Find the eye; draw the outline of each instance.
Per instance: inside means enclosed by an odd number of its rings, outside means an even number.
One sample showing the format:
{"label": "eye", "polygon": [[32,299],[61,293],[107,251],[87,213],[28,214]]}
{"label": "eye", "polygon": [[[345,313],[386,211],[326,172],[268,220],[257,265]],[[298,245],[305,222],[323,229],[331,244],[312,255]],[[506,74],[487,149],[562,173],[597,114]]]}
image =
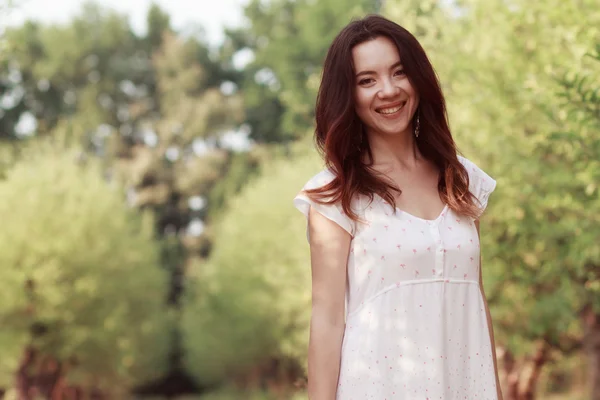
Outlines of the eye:
{"label": "eye", "polygon": [[363,85],[371,83],[374,80],[371,78],[366,78],[361,80],[357,83],[360,85]]}
{"label": "eye", "polygon": [[396,71],[395,74],[396,75],[400,76],[401,75],[405,75],[404,70],[402,69],[400,69]]}

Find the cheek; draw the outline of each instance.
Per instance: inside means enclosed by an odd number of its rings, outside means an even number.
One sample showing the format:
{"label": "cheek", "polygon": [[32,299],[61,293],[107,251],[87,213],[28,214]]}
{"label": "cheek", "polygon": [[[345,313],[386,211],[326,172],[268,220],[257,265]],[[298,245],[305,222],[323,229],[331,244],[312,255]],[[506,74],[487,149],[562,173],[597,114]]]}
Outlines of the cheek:
{"label": "cheek", "polygon": [[417,94],[414,88],[407,79],[406,82],[404,85],[402,85],[403,90],[408,94],[415,97],[417,96]]}
{"label": "cheek", "polygon": [[368,113],[370,106],[371,103],[370,98],[367,93],[364,92],[359,90],[355,95],[355,105],[357,114],[361,117],[367,113]]}
{"label": "cheek", "polygon": [[401,87],[404,92],[409,96],[412,98],[412,106],[411,108],[413,112],[415,111],[419,104],[419,97],[416,91],[412,85],[406,80],[406,83],[402,84]]}

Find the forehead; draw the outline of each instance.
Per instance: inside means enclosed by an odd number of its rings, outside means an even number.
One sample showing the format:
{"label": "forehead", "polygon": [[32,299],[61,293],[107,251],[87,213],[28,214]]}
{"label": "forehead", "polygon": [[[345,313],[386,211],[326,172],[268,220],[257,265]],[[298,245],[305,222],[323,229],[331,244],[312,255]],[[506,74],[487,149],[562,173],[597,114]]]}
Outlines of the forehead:
{"label": "forehead", "polygon": [[386,70],[392,65],[400,61],[400,55],[396,46],[388,37],[378,37],[376,38],[356,45],[352,50],[352,56],[355,73],[367,70],[371,70],[376,71],[382,69]]}

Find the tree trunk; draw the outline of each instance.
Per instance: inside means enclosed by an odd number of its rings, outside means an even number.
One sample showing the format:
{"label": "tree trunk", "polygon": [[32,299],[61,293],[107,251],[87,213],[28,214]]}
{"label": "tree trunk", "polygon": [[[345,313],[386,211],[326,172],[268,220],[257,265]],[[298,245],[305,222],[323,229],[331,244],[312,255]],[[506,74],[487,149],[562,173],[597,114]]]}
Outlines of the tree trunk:
{"label": "tree trunk", "polygon": [[65,370],[62,364],[51,357],[47,356],[42,359],[37,351],[30,345],[25,348],[15,376],[15,388],[18,400],[29,400],[40,397],[50,400],[62,400],[66,399],[65,395],[68,390],[64,380]]}
{"label": "tree trunk", "polygon": [[591,400],[600,400],[600,315],[594,311],[592,305],[589,304],[584,307],[582,314],[583,329],[584,333],[583,338],[583,345],[584,351],[588,358],[589,362],[589,379],[591,391]]}
{"label": "tree trunk", "polygon": [[512,352],[508,349],[506,349],[503,355],[502,360],[502,367],[504,371],[505,381],[505,389],[504,396],[506,400],[518,400],[519,373],[519,369],[517,367],[515,358]]}
{"label": "tree trunk", "polygon": [[521,394],[520,395],[520,400],[534,400],[539,379],[543,367],[549,359],[550,347],[548,343],[544,340],[539,344],[532,361],[532,369]]}
{"label": "tree trunk", "polygon": [[30,375],[30,370],[32,369],[37,357],[36,351],[31,346],[27,346],[24,351],[15,376],[15,388],[18,400],[30,400],[34,384],[34,380]]}
{"label": "tree trunk", "polygon": [[544,341],[539,343],[535,353],[530,362],[524,361],[518,363],[511,351],[507,349],[504,353],[502,361],[502,365],[505,377],[505,387],[504,398],[507,400],[535,400],[537,386],[542,369],[549,359],[549,355],[551,348],[548,342]]}

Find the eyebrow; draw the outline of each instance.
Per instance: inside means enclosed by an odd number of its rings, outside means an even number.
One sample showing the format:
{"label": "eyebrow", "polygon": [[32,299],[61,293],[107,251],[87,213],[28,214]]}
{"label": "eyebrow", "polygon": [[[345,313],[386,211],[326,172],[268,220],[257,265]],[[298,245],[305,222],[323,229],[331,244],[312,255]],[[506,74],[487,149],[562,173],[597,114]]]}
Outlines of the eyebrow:
{"label": "eyebrow", "polygon": [[[362,71],[355,75],[356,79],[357,78],[362,75],[365,75],[373,74],[377,73],[374,71]],[[391,70],[396,68],[403,65],[401,61],[398,61],[389,68]]]}

